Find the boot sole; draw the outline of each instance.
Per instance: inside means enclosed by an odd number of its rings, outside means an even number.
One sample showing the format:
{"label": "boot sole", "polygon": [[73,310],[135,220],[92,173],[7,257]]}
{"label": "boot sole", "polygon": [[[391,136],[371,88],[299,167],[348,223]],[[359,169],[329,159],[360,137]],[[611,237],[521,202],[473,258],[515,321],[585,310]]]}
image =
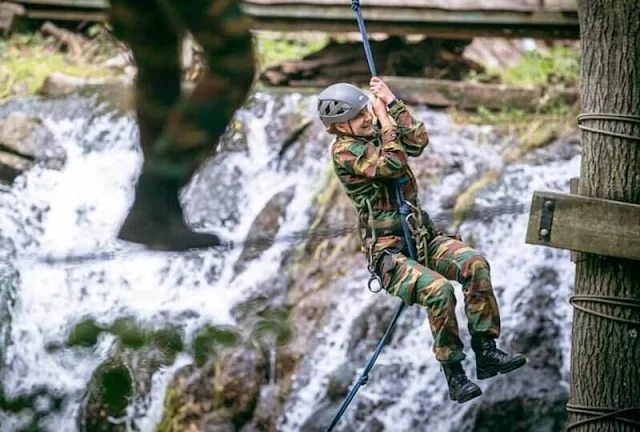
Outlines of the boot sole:
{"label": "boot sole", "polygon": [[522,356],[513,360],[504,367],[499,369],[479,369],[476,364],[476,374],[478,380],[482,380],[490,378],[495,376],[499,374],[505,374],[517,369],[525,365],[527,361],[526,357]]}
{"label": "boot sole", "polygon": [[461,404],[473,399],[482,395],[482,390],[478,387],[466,393],[463,393],[460,398],[454,398],[450,392],[449,394],[450,398],[451,399],[449,400],[456,401]]}

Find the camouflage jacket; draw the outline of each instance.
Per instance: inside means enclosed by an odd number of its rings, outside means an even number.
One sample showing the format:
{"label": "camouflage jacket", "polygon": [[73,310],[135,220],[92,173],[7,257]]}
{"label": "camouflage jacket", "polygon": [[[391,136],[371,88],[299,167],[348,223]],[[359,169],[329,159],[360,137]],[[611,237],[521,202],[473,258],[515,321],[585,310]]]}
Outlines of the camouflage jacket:
{"label": "camouflage jacket", "polygon": [[[402,101],[398,101],[389,111],[390,116],[395,124],[385,129],[378,129],[371,139],[349,136],[338,136],[331,148],[331,154],[334,171],[344,190],[358,210],[361,224],[366,224],[369,216],[367,200],[371,206],[373,219],[377,222],[389,222],[401,225],[398,201],[395,194],[395,180],[405,177],[405,181],[402,187],[404,198],[419,210],[418,187],[414,174],[408,163],[408,157],[419,157],[430,142],[424,124],[411,115]],[[388,235],[379,237],[374,248],[378,252],[390,247],[401,247],[403,243],[402,236]]]}

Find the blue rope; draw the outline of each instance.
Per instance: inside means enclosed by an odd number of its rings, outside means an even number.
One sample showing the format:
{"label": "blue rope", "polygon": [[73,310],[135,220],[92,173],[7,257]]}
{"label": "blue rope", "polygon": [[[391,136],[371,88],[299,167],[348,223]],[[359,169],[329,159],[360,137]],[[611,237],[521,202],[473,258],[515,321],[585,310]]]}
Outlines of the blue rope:
{"label": "blue rope", "polygon": [[[337,424],[356,394],[360,387],[366,384],[369,378],[369,373],[381,351],[405,306],[405,302],[402,301],[389,325],[368,362],[362,374],[347,396],[326,432],[331,432]],[[402,189],[402,185],[409,181],[408,177],[404,176],[394,182],[397,201],[399,206],[403,230],[405,241],[409,250],[410,257],[415,260],[416,256],[415,246],[412,241],[406,217],[410,212],[410,208],[405,201]],[[367,32],[360,8],[359,0],[352,0],[351,8],[355,12],[362,37],[365,52],[372,77],[377,75]]]}
{"label": "blue rope", "polygon": [[370,71],[372,77],[377,75],[374,61],[373,60],[373,56],[370,45],[368,35],[362,14],[361,15],[359,0],[352,0],[351,8],[356,14],[357,19],[363,42],[364,48]]}

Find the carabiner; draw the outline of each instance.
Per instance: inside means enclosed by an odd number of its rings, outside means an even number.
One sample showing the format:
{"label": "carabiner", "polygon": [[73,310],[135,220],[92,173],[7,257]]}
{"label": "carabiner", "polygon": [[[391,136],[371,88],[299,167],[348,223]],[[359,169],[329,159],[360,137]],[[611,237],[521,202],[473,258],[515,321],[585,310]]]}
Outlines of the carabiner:
{"label": "carabiner", "polygon": [[[369,279],[367,284],[369,291],[373,293],[377,293],[381,291],[383,288],[383,286],[381,278],[376,274],[372,272]],[[372,284],[374,280],[376,281],[378,285],[378,289],[374,290],[373,288],[372,290]]]}

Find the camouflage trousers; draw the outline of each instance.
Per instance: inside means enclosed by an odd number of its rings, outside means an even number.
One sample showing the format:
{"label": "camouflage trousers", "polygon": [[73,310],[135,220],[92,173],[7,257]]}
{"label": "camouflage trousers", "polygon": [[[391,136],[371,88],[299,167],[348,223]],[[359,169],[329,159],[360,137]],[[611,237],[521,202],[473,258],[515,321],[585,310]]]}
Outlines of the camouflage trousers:
{"label": "camouflage trousers", "polygon": [[460,361],[465,358],[455,311],[456,303],[453,286],[450,281],[458,281],[462,286],[469,332],[473,335],[483,332],[497,338],[500,333],[500,320],[498,304],[493,291],[490,275],[490,266],[484,257],[463,242],[439,234],[428,243],[428,268],[400,252],[385,252],[379,261],[377,269],[386,290],[390,293],[401,298],[408,305],[419,304],[427,309],[429,324],[434,340],[433,351],[437,360],[443,363]]}
{"label": "camouflage trousers", "polygon": [[[142,149],[144,154],[143,172],[152,172],[173,179],[183,186],[207,156],[211,155],[231,118],[244,101],[253,82],[256,67],[249,18],[240,10],[240,0],[111,0],[111,22],[115,36],[129,46],[133,52],[137,68],[135,101]],[[180,61],[181,41],[188,31],[202,48],[209,66],[193,90],[189,99],[181,97],[182,71]]]}

